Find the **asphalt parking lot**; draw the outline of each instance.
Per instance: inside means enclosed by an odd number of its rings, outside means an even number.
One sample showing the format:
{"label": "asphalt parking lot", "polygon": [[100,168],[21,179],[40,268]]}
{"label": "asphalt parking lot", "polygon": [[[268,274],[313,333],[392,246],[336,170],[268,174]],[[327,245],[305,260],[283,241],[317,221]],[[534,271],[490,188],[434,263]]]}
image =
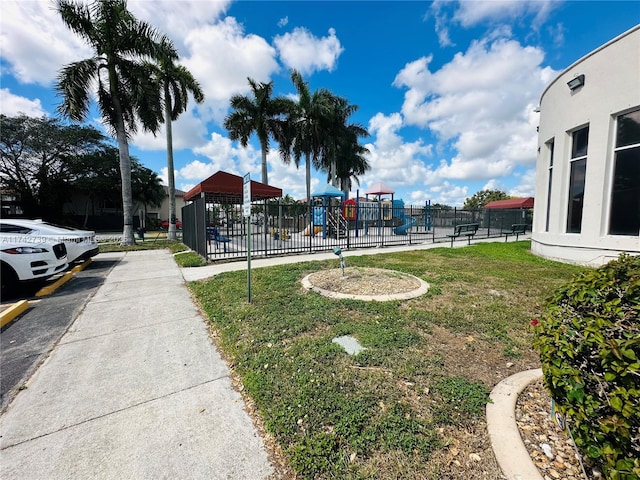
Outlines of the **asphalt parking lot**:
{"label": "asphalt parking lot", "polygon": [[43,361],[102,283],[118,260],[111,258],[101,259],[98,254],[85,269],[74,274],[73,278],[49,295],[35,298],[36,291],[46,283],[29,285],[20,290],[20,296],[8,301],[28,300],[29,308],[23,313],[0,330],[0,347],[2,367],[2,374],[0,378],[0,411],[4,411],[15,394]]}

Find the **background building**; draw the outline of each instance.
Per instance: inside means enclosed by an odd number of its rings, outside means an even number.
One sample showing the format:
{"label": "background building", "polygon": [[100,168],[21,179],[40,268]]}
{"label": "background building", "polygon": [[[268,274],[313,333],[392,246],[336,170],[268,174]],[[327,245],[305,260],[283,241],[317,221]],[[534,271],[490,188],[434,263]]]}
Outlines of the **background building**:
{"label": "background building", "polygon": [[534,253],[543,257],[579,264],[600,265],[624,252],[640,255],[640,24],[577,61],[563,72],[546,88],[541,97],[532,248]]}

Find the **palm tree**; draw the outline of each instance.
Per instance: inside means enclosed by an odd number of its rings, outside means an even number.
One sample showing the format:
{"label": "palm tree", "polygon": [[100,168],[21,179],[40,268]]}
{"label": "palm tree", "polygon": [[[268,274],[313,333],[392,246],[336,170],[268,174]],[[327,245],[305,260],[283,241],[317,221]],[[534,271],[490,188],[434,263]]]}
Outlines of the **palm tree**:
{"label": "palm tree", "polygon": [[310,201],[311,193],[310,183],[312,161],[315,168],[320,168],[320,154],[324,140],[323,129],[323,120],[329,113],[329,103],[330,93],[326,90],[321,90],[310,93],[308,85],[302,78],[299,72],[292,70],[291,79],[297,91],[299,98],[285,124],[283,138],[279,139],[281,155],[285,163],[289,163],[292,157],[297,167],[299,165],[301,157],[305,156],[306,178],[306,192],[308,201]]}
{"label": "palm tree", "polygon": [[[193,76],[184,66],[175,65],[171,56],[160,60],[156,66],[156,78],[162,89],[162,97],[164,101],[164,118],[166,125],[167,160],[169,201],[169,217],[168,240],[176,240],[176,219],[175,186],[172,132],[172,121],[176,120],[187,108],[189,92],[197,103],[203,103],[204,95],[200,86]],[[173,50],[173,45],[170,45],[169,51]]]}
{"label": "palm tree", "polygon": [[59,73],[56,88],[63,99],[58,109],[61,114],[76,121],[84,121],[89,113],[91,87],[97,85],[97,103],[105,125],[117,139],[122,187],[124,229],[122,241],[123,245],[131,245],[135,243],[133,228],[133,205],[131,181],[131,163],[128,140],[137,130],[138,120],[145,131],[156,132],[162,119],[162,109],[158,87],[152,72],[142,60],[176,59],[177,54],[169,42],[147,23],[137,20],[127,9],[125,0],[95,0],[88,5],[76,3],[72,0],[57,0],[56,8],[66,26],[86,41],[94,50],[93,57],[66,65]]}
{"label": "palm tree", "polygon": [[273,90],[273,82],[265,83],[259,83],[248,77],[248,81],[254,98],[241,95],[235,95],[231,97],[230,104],[233,111],[224,119],[224,126],[228,131],[231,140],[239,140],[242,146],[246,148],[250,137],[254,132],[257,136],[261,145],[262,167],[262,183],[268,184],[267,163],[267,155],[269,151],[271,138],[278,138],[282,136],[278,132],[283,129],[284,115],[292,111],[292,101],[281,97],[271,98]]}
{"label": "palm tree", "polygon": [[358,176],[366,173],[371,168],[369,163],[365,156],[370,152],[367,148],[359,144],[358,139],[358,131],[348,127],[345,134],[339,141],[337,152],[336,171],[336,176],[340,185],[340,189],[345,193],[345,198],[348,198],[348,194],[352,186],[352,178],[359,186],[359,181]]}
{"label": "palm tree", "polygon": [[[322,151],[322,169],[328,172],[329,182],[337,188],[339,182],[338,169],[345,174],[353,167],[349,163],[356,158],[351,154],[360,150],[359,155],[366,153],[359,149],[365,148],[358,145],[358,139],[369,135],[368,131],[359,124],[348,123],[348,118],[359,109],[357,105],[349,104],[345,98],[331,94],[328,100],[330,104],[330,112],[325,118],[324,130],[325,134],[325,142]],[[347,164],[338,167],[338,162],[347,162]],[[344,151],[349,151],[353,152],[345,155]],[[339,153],[342,148],[343,154]]]}

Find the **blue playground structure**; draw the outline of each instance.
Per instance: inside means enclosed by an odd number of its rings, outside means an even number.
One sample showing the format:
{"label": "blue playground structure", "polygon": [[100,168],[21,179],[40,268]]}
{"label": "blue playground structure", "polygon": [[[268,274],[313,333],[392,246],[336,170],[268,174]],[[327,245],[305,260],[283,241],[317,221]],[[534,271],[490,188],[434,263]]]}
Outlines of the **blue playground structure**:
{"label": "blue playground structure", "polygon": [[417,223],[416,219],[412,217],[406,217],[405,213],[404,202],[401,200],[393,200],[393,218],[400,218],[401,224],[393,229],[393,233],[397,235],[407,235],[409,230]]}

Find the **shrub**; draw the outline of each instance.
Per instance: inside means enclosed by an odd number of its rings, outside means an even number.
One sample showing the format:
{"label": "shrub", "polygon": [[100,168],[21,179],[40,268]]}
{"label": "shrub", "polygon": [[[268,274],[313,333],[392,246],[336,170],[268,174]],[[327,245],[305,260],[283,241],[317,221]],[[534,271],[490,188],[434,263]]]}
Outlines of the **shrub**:
{"label": "shrub", "polygon": [[549,302],[541,320],[532,322],[538,334],[535,343],[541,357],[545,384],[563,414],[579,449],[610,479],[630,480],[640,478],[640,256],[623,255],[599,268],[581,273],[570,282],[558,289]]}

